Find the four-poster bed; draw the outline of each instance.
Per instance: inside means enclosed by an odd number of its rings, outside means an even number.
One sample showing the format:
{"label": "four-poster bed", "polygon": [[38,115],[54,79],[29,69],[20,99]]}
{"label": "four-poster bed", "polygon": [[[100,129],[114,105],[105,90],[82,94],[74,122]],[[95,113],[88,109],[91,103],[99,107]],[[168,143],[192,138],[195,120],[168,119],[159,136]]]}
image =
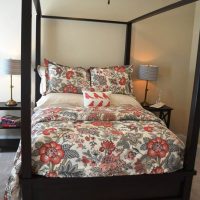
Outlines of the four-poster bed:
{"label": "four-poster bed", "polygon": [[[194,167],[199,131],[200,105],[200,44],[199,46],[197,60],[193,94],[187,140],[184,161],[184,169],[168,174],[128,176],[105,177],[83,178],[47,178],[35,175],[32,174],[31,159],[31,74],[31,40],[32,6],[32,0],[22,0],[22,29],[21,52],[22,74],[21,80],[22,84],[21,100],[22,104],[21,144],[22,146],[22,163],[20,179],[20,184],[22,188],[22,195],[24,200],[57,199],[92,199],[90,200],[107,199],[109,200],[114,199],[142,199],[189,200],[193,176],[196,174]],[[39,0],[33,0],[37,12],[36,19],[36,66],[40,64],[41,42],[41,18],[48,18],[68,20],[77,20],[104,23],[111,23],[124,24],[126,27],[126,38],[124,64],[130,64],[131,36],[132,24],[150,17],[187,4],[195,2],[195,0],[183,0],[127,22],[123,22],[100,20],[78,18],[74,18],[51,16],[43,16],[42,13]],[[36,72],[36,100],[40,98],[39,87],[40,78]]]}

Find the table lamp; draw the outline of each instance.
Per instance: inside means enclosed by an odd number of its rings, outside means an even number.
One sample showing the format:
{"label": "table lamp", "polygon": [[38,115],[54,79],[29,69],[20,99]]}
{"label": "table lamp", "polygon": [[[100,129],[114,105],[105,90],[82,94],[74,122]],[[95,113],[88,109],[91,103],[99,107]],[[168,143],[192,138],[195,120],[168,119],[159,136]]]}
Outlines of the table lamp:
{"label": "table lamp", "polygon": [[145,93],[144,101],[140,104],[143,106],[147,106],[151,105],[147,102],[147,93],[149,89],[148,88],[148,83],[149,81],[153,81],[157,80],[158,74],[158,69],[160,69],[156,66],[152,65],[140,65],[139,68],[138,75],[139,79],[144,80],[146,80],[146,84]]}
{"label": "table lamp", "polygon": [[14,100],[13,99],[13,91],[12,91],[14,87],[12,81],[12,76],[15,75],[20,75],[21,73],[21,62],[20,60],[6,59],[5,59],[0,61],[0,74],[2,75],[6,74],[10,75],[10,88],[11,96],[10,101],[9,99],[6,103],[7,106],[16,106],[17,104],[18,103]]}

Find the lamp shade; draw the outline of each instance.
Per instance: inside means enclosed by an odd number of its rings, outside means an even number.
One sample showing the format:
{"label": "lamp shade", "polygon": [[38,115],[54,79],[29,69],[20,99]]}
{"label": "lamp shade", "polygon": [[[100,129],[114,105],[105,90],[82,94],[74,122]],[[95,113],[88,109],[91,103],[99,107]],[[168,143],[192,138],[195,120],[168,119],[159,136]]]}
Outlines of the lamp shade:
{"label": "lamp shade", "polygon": [[140,65],[139,68],[138,75],[139,79],[151,81],[153,81],[157,80],[158,74],[159,69],[158,66],[150,65]]}
{"label": "lamp shade", "polygon": [[5,74],[16,75],[20,75],[21,73],[21,61],[19,60],[7,59],[3,59],[5,60],[0,60],[0,74],[4,75]]}

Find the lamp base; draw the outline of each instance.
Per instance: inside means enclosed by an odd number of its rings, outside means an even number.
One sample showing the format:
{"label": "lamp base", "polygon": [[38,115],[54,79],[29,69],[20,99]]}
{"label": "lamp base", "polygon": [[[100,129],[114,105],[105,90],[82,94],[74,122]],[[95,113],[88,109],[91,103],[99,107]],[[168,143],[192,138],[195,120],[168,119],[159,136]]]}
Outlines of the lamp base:
{"label": "lamp base", "polygon": [[145,101],[140,104],[144,107],[150,106],[151,105],[147,102]]}
{"label": "lamp base", "polygon": [[17,104],[17,102],[12,99],[11,99],[5,103],[7,104],[5,105],[10,106],[16,106]]}

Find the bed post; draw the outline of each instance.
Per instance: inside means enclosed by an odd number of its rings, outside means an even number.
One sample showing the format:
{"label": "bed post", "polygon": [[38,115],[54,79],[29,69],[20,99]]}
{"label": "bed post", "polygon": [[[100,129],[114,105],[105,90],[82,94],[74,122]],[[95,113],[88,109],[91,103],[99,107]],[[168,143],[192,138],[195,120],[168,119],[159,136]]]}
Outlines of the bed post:
{"label": "bed post", "polygon": [[23,199],[26,200],[31,200],[31,184],[29,180],[30,180],[31,176],[31,40],[32,12],[32,0],[22,0],[22,10],[21,33],[21,103],[22,107],[21,112],[21,120],[22,118],[21,127],[21,139],[22,155],[21,178],[22,191]]}
{"label": "bed post", "polygon": [[42,14],[41,9],[40,0],[33,0],[35,7],[37,15],[36,16],[36,55],[35,62],[36,60],[35,65],[35,101],[36,103],[39,99],[41,95],[40,94],[40,78],[38,73],[37,72],[37,66],[40,65],[41,57],[41,20]]}
{"label": "bed post", "polygon": [[131,41],[132,27],[132,23],[127,23],[126,32],[125,48],[124,63],[125,65],[129,65],[130,64],[130,60],[131,46]]}
{"label": "bed post", "polygon": [[[197,150],[199,133],[200,129],[200,125],[199,121],[200,117],[200,33],[199,36],[199,43],[198,47],[197,58],[195,76],[194,83],[192,100],[191,105],[190,117],[189,122],[187,138],[186,145],[184,161],[184,169],[188,171],[192,171],[194,170],[196,154]],[[192,182],[192,177],[188,177],[185,182],[184,197],[183,199],[185,200],[190,198],[190,194]]]}
{"label": "bed post", "polygon": [[37,66],[40,65],[41,57],[41,14],[37,14],[36,17],[36,58],[35,75],[36,86],[35,89],[35,101],[37,102],[39,99],[41,95],[40,94],[39,87],[40,89],[40,78],[38,73],[37,72]]}

